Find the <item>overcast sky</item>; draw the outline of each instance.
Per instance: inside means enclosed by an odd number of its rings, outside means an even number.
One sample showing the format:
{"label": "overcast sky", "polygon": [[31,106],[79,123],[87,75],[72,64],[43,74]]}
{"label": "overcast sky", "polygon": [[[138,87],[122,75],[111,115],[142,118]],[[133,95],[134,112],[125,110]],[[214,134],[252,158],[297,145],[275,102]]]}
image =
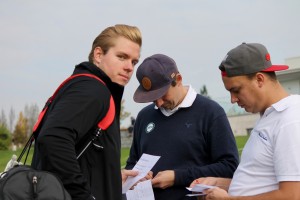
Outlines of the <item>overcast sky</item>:
{"label": "overcast sky", "polygon": [[[10,107],[14,108],[17,114],[24,109],[25,105],[36,103],[41,109],[47,99],[54,91],[60,83],[72,73],[75,65],[87,59],[93,39],[106,27],[117,24],[126,24],[138,26],[143,34],[143,43],[140,62],[137,66],[147,57],[157,53],[162,53],[174,58],[183,77],[183,83],[192,85],[198,92],[202,86],[206,85],[209,95],[213,98],[221,101],[229,100],[229,96],[223,87],[218,66],[229,50],[244,42],[257,42],[262,43],[268,48],[273,64],[283,64],[286,58],[300,56],[300,11],[300,0],[174,0],[63,0],[40,1],[28,0],[0,0],[0,56],[1,60],[0,73],[0,109],[4,109],[7,115]],[[131,99],[138,84],[134,73],[130,82],[126,87],[124,95],[125,103],[125,110],[136,116],[138,112],[145,104],[137,104]]]}

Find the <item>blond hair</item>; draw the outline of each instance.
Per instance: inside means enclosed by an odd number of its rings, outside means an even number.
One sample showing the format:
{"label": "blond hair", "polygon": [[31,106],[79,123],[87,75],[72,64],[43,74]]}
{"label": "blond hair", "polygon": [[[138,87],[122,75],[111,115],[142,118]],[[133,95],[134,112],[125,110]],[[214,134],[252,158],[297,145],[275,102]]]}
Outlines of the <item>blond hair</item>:
{"label": "blond hair", "polygon": [[95,39],[93,43],[91,51],[88,58],[90,62],[93,62],[93,55],[94,49],[99,46],[102,50],[105,55],[109,49],[115,45],[115,40],[119,37],[123,37],[128,39],[135,43],[137,43],[141,48],[142,44],[142,38],[140,30],[136,27],[122,24],[118,24],[114,26],[108,27],[99,34]]}

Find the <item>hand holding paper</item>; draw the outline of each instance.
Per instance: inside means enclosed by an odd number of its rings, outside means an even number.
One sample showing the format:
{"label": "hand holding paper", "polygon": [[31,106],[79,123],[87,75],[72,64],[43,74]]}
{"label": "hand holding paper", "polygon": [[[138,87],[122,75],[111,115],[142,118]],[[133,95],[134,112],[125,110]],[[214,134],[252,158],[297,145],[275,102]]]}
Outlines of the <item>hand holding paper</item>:
{"label": "hand holding paper", "polygon": [[161,156],[155,156],[147,154],[143,154],[132,170],[139,171],[139,173],[137,176],[133,177],[128,177],[124,184],[123,185],[122,192],[123,194],[127,192],[131,187],[141,179],[144,178],[153,167],[156,163],[160,157]]}
{"label": "hand holding paper", "polygon": [[185,196],[199,196],[206,195],[204,192],[203,194],[204,190],[214,188],[217,186],[213,186],[201,184],[196,184],[195,186],[191,188],[189,187],[187,187],[188,190],[193,192],[197,192],[193,194],[188,194]]}

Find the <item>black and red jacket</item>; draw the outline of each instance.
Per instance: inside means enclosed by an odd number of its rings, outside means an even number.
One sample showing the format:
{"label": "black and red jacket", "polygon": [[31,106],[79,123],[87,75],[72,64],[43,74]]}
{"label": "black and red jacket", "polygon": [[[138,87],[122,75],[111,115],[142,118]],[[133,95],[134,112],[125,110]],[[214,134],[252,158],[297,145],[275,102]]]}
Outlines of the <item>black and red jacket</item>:
{"label": "black and red jacket", "polygon": [[[93,199],[93,195],[98,200],[116,200],[121,199],[122,184],[120,170],[120,151],[121,147],[119,118],[120,114],[121,103],[124,87],[112,82],[108,76],[101,70],[93,64],[88,62],[83,62],[75,67],[73,74],[86,73],[94,74],[105,82],[106,86],[95,79],[88,77],[78,77],[68,82],[64,87],[60,89],[44,117],[38,138],[35,143],[34,157],[32,162],[32,166],[37,169],[46,170],[54,173],[59,176],[68,192],[71,194],[73,200],[80,200]],[[114,99],[116,112],[114,121],[101,137],[101,145],[103,149],[89,147],[77,161],[76,156],[86,141],[89,140],[98,123],[106,114],[109,108],[109,100],[111,94]]]}

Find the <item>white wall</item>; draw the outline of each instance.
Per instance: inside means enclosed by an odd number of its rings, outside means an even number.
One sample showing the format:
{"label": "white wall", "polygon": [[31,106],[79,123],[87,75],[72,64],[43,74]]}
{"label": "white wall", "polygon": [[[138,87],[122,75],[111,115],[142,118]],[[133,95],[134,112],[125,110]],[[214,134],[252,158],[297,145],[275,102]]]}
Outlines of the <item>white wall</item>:
{"label": "white wall", "polygon": [[289,66],[289,69],[293,69],[300,68],[300,56],[298,57],[294,57],[285,59],[285,64]]}
{"label": "white wall", "polygon": [[259,114],[254,114],[248,113],[248,114],[232,116],[228,117],[229,122],[231,126],[233,133],[235,136],[242,135],[247,135],[248,133],[247,129],[252,129],[255,123],[259,118]]}
{"label": "white wall", "polygon": [[[290,81],[284,81],[280,82],[285,89],[286,89],[289,94],[300,94],[300,80],[292,80]],[[300,79],[300,77],[298,78]]]}

